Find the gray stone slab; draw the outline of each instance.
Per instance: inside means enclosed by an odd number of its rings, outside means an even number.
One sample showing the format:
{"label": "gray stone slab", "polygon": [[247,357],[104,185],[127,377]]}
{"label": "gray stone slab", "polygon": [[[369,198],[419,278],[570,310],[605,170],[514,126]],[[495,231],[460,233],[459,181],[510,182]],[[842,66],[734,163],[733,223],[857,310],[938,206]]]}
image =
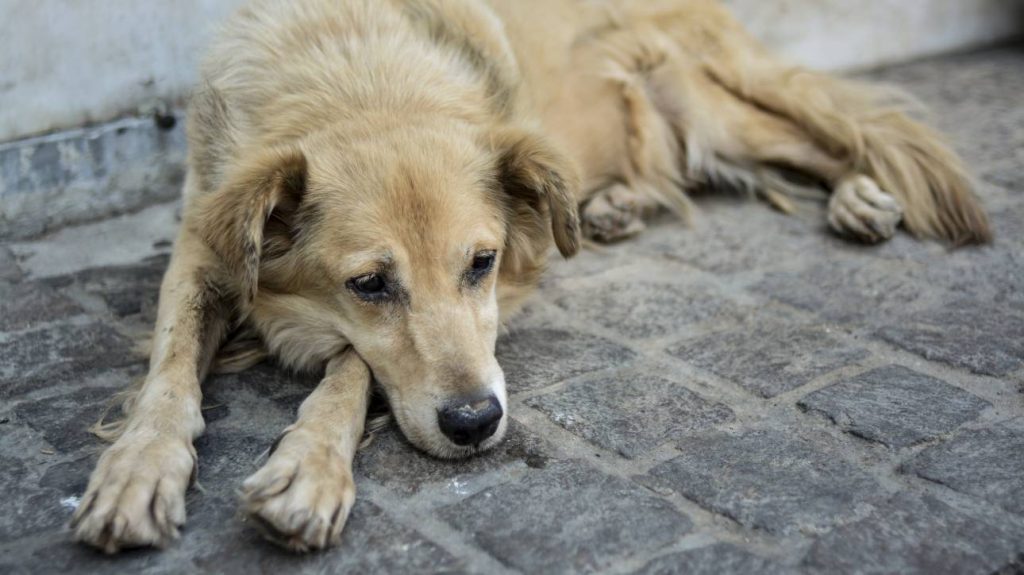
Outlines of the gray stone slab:
{"label": "gray stone slab", "polygon": [[[39,453],[21,453],[26,460],[37,460],[31,464],[27,465],[15,457],[0,455],[0,464],[4,470],[0,477],[0,485],[3,495],[0,499],[0,547],[6,542],[34,536],[44,536],[55,533],[64,534],[64,527],[69,520],[78,499],[84,491],[89,474],[95,461],[95,457],[83,457],[73,460],[50,464],[46,460],[60,459],[60,454]],[[34,446],[24,445],[25,450],[35,450]]]}
{"label": "gray stone slab", "polygon": [[230,509],[235,510],[235,496],[243,481],[258,470],[266,460],[266,453],[287,424],[284,417],[260,417],[255,414],[248,416],[253,420],[251,425],[240,424],[237,420],[243,415],[233,413],[230,419],[219,420],[209,424],[206,432],[194,442],[199,462],[198,469],[198,479],[204,490],[192,495],[198,500],[222,497],[231,501]]}
{"label": "gray stone slab", "polygon": [[587,288],[572,290],[571,294],[557,298],[556,303],[574,317],[586,320],[631,339],[640,340],[674,335],[684,331],[686,327],[722,315],[735,315],[734,306],[720,295],[713,293],[709,289],[682,284],[659,282],[632,281],[628,282],[611,282]]}
{"label": "gray stone slab", "polygon": [[0,331],[17,331],[27,329],[48,322],[79,314],[83,311],[78,304],[58,293],[47,285],[36,282],[28,282],[6,286],[0,285]]}
{"label": "gray stone slab", "polygon": [[204,384],[204,403],[211,405],[227,404],[240,396],[253,396],[272,401],[276,404],[295,413],[302,400],[312,392],[321,379],[321,373],[296,373],[276,365],[271,361],[265,361],[239,373],[212,375]]}
{"label": "gray stone slab", "polygon": [[577,435],[603,448],[617,452],[628,458],[634,458],[670,440],[680,439],[689,433],[707,429],[734,418],[733,411],[723,404],[707,401],[680,384],[652,374],[647,370],[626,369],[614,373],[577,380],[561,390],[528,399],[527,404],[547,414],[553,421]]}
{"label": "gray stone slab", "polygon": [[504,564],[527,573],[568,573],[597,572],[620,560],[654,551],[680,538],[691,529],[691,521],[666,501],[623,479],[610,476],[576,462],[563,462],[529,473],[516,482],[495,486],[440,511],[443,518]]}
{"label": "gray stone slab", "polygon": [[790,216],[779,213],[747,194],[732,194],[725,190],[714,190],[713,194],[699,198],[699,212],[692,226],[683,226],[674,218],[665,218],[633,240],[641,253],[656,253],[673,262],[681,262],[719,276],[729,276],[772,267],[796,257],[817,260],[828,254],[837,243],[831,241],[824,229],[824,216],[823,205],[805,204],[800,216]]}
{"label": "gray stone slab", "polygon": [[1022,552],[1013,559],[995,571],[992,572],[992,575],[1019,575],[1024,574],[1024,552]]}
{"label": "gray stone slab", "polygon": [[60,532],[45,534],[24,542],[15,552],[17,556],[17,568],[13,573],[19,575],[50,575],[56,573],[95,574],[124,573],[144,573],[148,575],[169,575],[193,571],[194,567],[187,557],[169,551],[159,552],[148,550],[129,550],[112,557],[73,542],[69,531],[60,529]]}
{"label": "gray stone slab", "polygon": [[0,456],[0,461],[3,471],[0,475],[0,488],[4,494],[0,501],[0,544],[23,537],[59,529],[69,516],[69,511],[63,509],[60,502],[62,497],[57,491],[39,486],[34,471],[21,461],[13,457]]}
{"label": "gray stone slab", "polygon": [[984,499],[1024,517],[1024,418],[1018,418],[1012,422],[983,429],[965,431],[948,441],[928,448],[904,466],[904,471],[947,486],[952,489]]}
{"label": "gray stone slab", "polygon": [[826,528],[851,517],[858,506],[878,498],[880,487],[866,472],[837,454],[835,446],[823,440],[817,441],[776,431],[748,431],[740,434],[712,433],[687,439],[679,444],[682,455],[655,467],[639,480],[653,488],[672,490],[708,509],[726,515],[748,528],[763,529],[775,534],[791,534],[807,528],[814,529]]}
{"label": "gray stone slab", "polygon": [[0,245],[0,281],[12,282],[16,282],[20,280],[24,277],[24,273],[21,269],[13,252],[5,246]]}
{"label": "gray stone slab", "polygon": [[1004,306],[986,305],[973,299],[951,302],[910,317],[906,321],[879,329],[876,334],[883,339],[899,347],[933,361],[937,361],[985,375],[999,376],[1008,374],[1024,366],[1024,315]]}
{"label": "gray stone slab", "polygon": [[11,397],[31,391],[82,380],[103,371],[142,362],[144,359],[135,353],[131,342],[107,325],[99,322],[81,324],[61,324],[33,331],[7,335],[5,340],[0,340],[0,397]]}
{"label": "gray stone slab", "polygon": [[852,434],[893,447],[904,447],[930,439],[951,431],[960,425],[975,418],[991,404],[945,382],[898,365],[888,365],[834,384],[804,397],[797,404],[803,409],[821,413]]}
{"label": "gray stone slab", "polygon": [[[794,307],[814,312],[831,321],[861,324],[889,320],[894,312],[900,312],[920,299],[926,292],[921,289],[919,278],[914,276],[905,262],[886,261],[874,254],[864,257],[818,262],[796,271],[772,271],[754,286],[755,290]],[[900,244],[914,243],[899,240]],[[884,245],[883,250],[892,248]]]}
{"label": "gray stone slab", "polygon": [[818,377],[840,368],[853,365],[868,357],[870,352],[836,338],[827,327],[816,325],[797,325],[785,323],[762,322],[751,326],[743,326],[694,338],[687,339],[672,345],[666,351],[670,354],[721,377],[730,380],[752,392],[765,397],[772,397],[804,385]]}
{"label": "gray stone slab", "polygon": [[478,477],[484,473],[508,471],[509,467],[528,468],[544,468],[549,462],[549,452],[543,441],[517,422],[513,421],[503,442],[493,449],[479,456],[458,460],[441,460],[425,454],[409,444],[394,423],[378,433],[370,445],[359,452],[354,467],[357,478],[367,477],[387,487],[403,493],[414,493],[427,485],[443,485],[455,495],[465,495],[475,490]]}
{"label": "gray stone slab", "polygon": [[129,384],[130,376],[117,372],[111,372],[111,383],[123,385],[106,387],[95,387],[91,386],[72,389],[66,393],[34,401],[30,401],[17,404],[14,410],[19,420],[38,432],[60,453],[73,453],[84,447],[101,445],[100,441],[88,431],[89,427],[100,419],[107,409],[113,406],[115,393]]}
{"label": "gray stone slab", "polygon": [[496,352],[497,358],[505,373],[507,389],[513,393],[541,388],[582,374],[625,364],[633,360],[637,354],[622,346],[605,339],[571,330],[535,328],[518,330],[499,338]]}
{"label": "gray stone slab", "polygon": [[[984,166],[980,171],[980,174],[986,181],[1015,193],[1021,193],[1024,189],[1024,178],[1022,178],[1020,167],[1021,161],[1016,158],[1009,158],[991,163]],[[997,233],[1006,229],[1002,226],[994,226]]]}
{"label": "gray stone slab", "polygon": [[125,552],[116,557],[110,557],[71,542],[65,533],[20,560],[24,573],[42,574],[61,573],[286,573],[309,574],[338,573],[448,573],[465,571],[460,561],[413,529],[399,523],[377,506],[365,500],[358,500],[348,521],[341,546],[325,552],[297,555],[282,550],[264,541],[260,535],[245,525],[240,518],[228,516],[225,521],[208,526],[192,519],[179,540],[163,551],[145,550]]}
{"label": "gray stone slab", "polygon": [[[1020,310],[1024,310],[1024,235],[1024,208],[1014,212],[996,211],[991,212],[994,231],[997,235],[995,245],[978,248],[965,248],[952,253],[937,255],[922,261],[926,269],[917,283],[921,286],[928,286],[924,291],[940,297],[933,298],[942,304],[934,307],[956,308],[963,306],[981,318],[996,317],[1001,313],[1016,311],[1019,319]],[[1016,217],[1023,218],[1014,222],[1020,231],[1011,231],[1006,223]]]}
{"label": "gray stone slab", "polygon": [[201,546],[194,555],[194,563],[199,570],[240,573],[260,572],[265,573],[407,573],[411,574],[453,572],[463,571],[462,562],[415,530],[398,522],[379,507],[364,499],[358,499],[346,525],[341,546],[328,551],[297,557],[266,542],[250,529],[237,529],[237,523],[230,531],[225,543],[222,526],[204,533],[214,544]]}
{"label": "gray stone slab", "polygon": [[147,322],[155,322],[157,301],[161,281],[170,259],[165,254],[151,257],[132,265],[114,266],[104,266],[85,270],[75,274],[46,279],[46,284],[63,288],[74,287],[103,299],[115,316],[122,318],[143,313]]}
{"label": "gray stone slab", "polygon": [[[91,452],[86,455],[48,466],[39,481],[40,487],[56,490],[63,498],[82,496],[87,486],[89,475],[93,469],[96,462],[96,454]],[[70,508],[64,512],[70,515]]]}
{"label": "gray stone slab", "polygon": [[877,510],[865,519],[839,527],[818,539],[806,556],[804,566],[811,573],[915,574],[928,575],[977,573],[987,575],[1013,561],[1024,549],[1024,522],[1003,517],[995,517],[980,509],[960,510],[928,494],[919,498],[906,495],[900,495],[885,503],[877,506]]}
{"label": "gray stone slab", "polygon": [[773,562],[748,552],[731,544],[720,543],[705,547],[664,555],[650,562],[634,573],[638,575],[783,575],[796,574],[796,570]]}
{"label": "gray stone slab", "polygon": [[[1007,254],[1007,259],[1012,258],[1018,262],[1024,258],[1014,247],[1018,247],[1024,243],[1024,203],[1011,203],[1013,204],[1000,206],[990,213],[991,222],[997,245],[1002,248],[1000,252]],[[1017,183],[1015,188],[1011,188],[1016,195],[1024,195],[1024,172],[1019,171],[1016,175]],[[1018,266],[1016,267],[1017,277],[1024,273]]]}

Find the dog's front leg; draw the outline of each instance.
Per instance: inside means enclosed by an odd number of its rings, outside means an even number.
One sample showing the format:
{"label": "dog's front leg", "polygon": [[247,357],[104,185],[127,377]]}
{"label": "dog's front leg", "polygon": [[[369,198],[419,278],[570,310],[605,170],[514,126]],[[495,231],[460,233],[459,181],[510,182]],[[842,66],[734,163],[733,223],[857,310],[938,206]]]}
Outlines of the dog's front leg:
{"label": "dog's front leg", "polygon": [[243,483],[242,498],[245,509],[269,538],[293,551],[320,549],[337,543],[354,502],[355,488],[352,472],[352,461],[362,436],[370,387],[370,371],[356,353],[350,350],[329,362],[324,379],[300,407],[297,421],[286,429],[276,443],[266,464]]}
{"label": "dog's front leg", "polygon": [[217,267],[215,256],[187,227],[183,227],[161,289],[158,316],[148,376],[127,412],[120,436],[101,456],[71,523],[75,539],[113,553],[124,547],[162,546],[177,537],[179,528],[185,521],[185,492],[196,471],[196,455],[191,441],[203,431],[200,383],[224,334],[227,309],[212,274]]}

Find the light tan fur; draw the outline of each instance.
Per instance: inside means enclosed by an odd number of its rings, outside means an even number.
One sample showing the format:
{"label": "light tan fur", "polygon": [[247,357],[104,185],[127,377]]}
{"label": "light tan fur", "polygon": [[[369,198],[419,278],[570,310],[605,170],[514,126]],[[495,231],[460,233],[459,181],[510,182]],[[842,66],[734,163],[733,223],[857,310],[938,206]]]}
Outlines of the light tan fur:
{"label": "light tan fur", "polygon": [[202,430],[199,386],[228,330],[244,335],[226,347],[224,366],[240,368],[263,355],[238,342],[257,342],[286,366],[302,370],[326,369],[323,382],[305,403],[266,464],[244,484],[244,506],[275,539],[298,551],[336,543],[354,496],[350,463],[362,428],[371,374],[386,394],[400,427],[413,444],[440,457],[465,456],[495,445],[504,435],[507,417],[478,443],[457,444],[439,430],[440,410],[458,399],[481,410],[486,396],[507,413],[504,376],[493,355],[498,329],[537,284],[552,244],[567,258],[579,250],[581,222],[588,235],[610,241],[642,230],[642,217],[660,204],[685,217],[692,212],[686,191],[705,184],[724,183],[759,191],[780,208],[789,206],[779,166],[805,172],[835,191],[828,220],[836,231],[868,242],[887,239],[901,222],[912,233],[959,243],[987,241],[988,225],[956,157],[935,133],[891,106],[882,90],[779,64],[713,0],[257,0],[225,25],[205,62],[189,115],[189,165],[182,230],[163,284],[150,374],[127,408],[124,423],[106,428],[116,440],[101,458],[73,522],[76,538],[112,552],[126,546],[167,544],[184,520],[184,492],[196,466],[192,441]]}

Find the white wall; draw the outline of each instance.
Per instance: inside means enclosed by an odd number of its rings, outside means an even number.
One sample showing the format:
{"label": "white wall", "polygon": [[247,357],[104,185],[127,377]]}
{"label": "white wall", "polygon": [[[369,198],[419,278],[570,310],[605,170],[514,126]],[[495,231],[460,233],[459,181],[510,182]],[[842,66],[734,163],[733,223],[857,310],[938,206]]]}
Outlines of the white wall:
{"label": "white wall", "polygon": [[724,0],[761,40],[781,54],[806,65],[826,69],[844,69],[868,67],[979,45],[990,44],[1024,33],[1024,0]]}
{"label": "white wall", "polygon": [[[0,141],[109,120],[161,100],[179,102],[187,92],[195,74],[198,57],[216,25],[244,0],[0,0]],[[802,63],[825,68],[860,67],[967,46],[992,42],[1020,31],[1023,0],[726,0],[767,44]]]}
{"label": "white wall", "polygon": [[162,99],[179,99],[185,94],[195,75],[198,57],[218,23],[240,4],[242,0],[0,0],[0,141],[111,119]]}

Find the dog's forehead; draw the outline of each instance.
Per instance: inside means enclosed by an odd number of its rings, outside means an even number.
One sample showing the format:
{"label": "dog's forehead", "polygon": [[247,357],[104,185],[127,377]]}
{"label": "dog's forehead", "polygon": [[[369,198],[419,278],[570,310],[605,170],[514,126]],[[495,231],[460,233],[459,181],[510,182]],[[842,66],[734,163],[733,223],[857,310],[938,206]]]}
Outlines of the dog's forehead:
{"label": "dog's forehead", "polygon": [[347,158],[345,170],[331,169],[315,175],[320,228],[332,246],[340,246],[354,258],[437,260],[458,259],[477,249],[498,249],[504,240],[504,218],[493,180],[493,172],[487,156],[471,157],[464,151],[438,146],[431,150],[420,148],[418,152],[400,156],[395,148]]}

